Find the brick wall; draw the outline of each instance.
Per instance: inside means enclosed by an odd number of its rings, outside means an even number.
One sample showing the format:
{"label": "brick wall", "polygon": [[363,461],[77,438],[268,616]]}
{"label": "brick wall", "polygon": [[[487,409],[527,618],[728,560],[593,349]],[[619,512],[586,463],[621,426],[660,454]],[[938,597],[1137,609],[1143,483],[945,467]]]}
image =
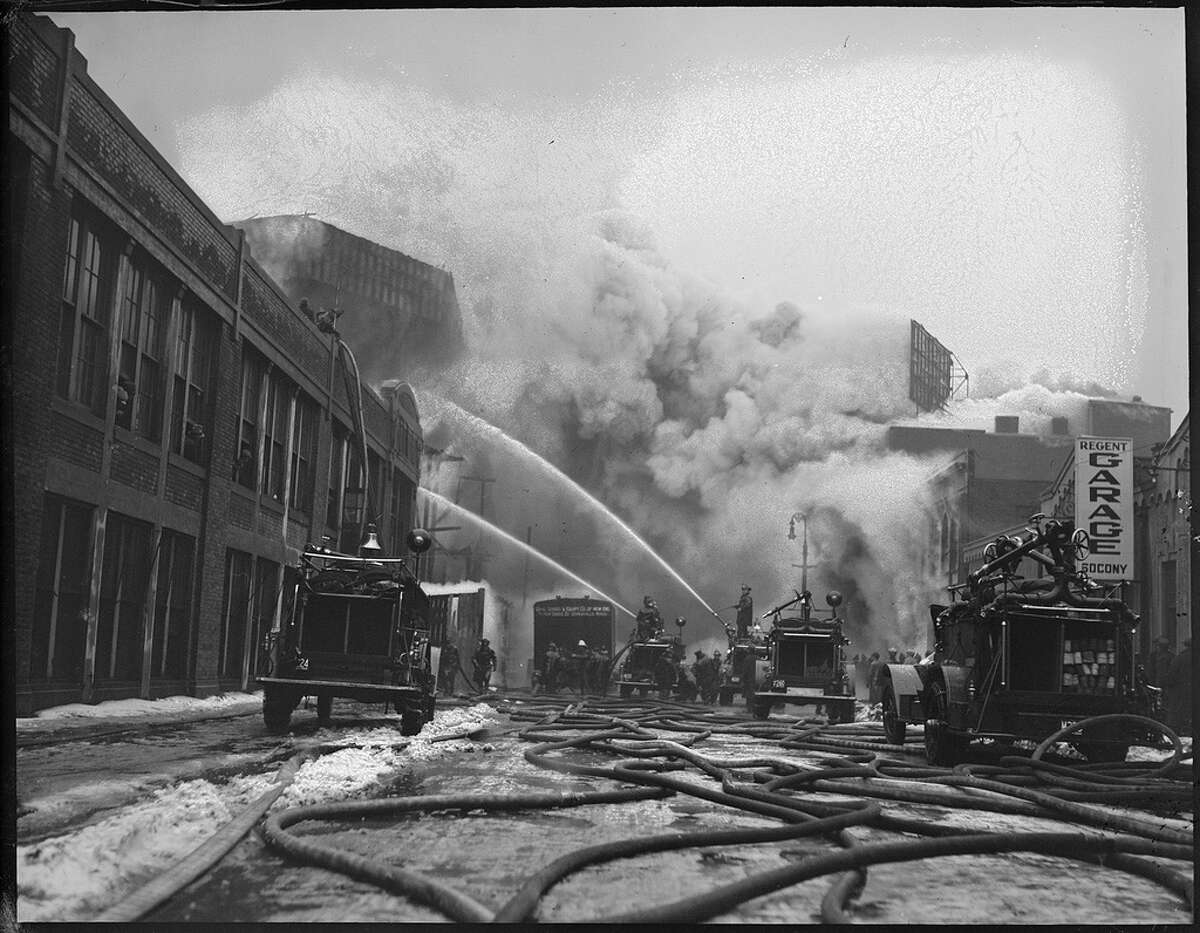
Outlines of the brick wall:
{"label": "brick wall", "polygon": [[113,446],[110,476],[113,480],[153,496],[157,491],[159,459],[143,451],[117,441]]}
{"label": "brick wall", "polygon": [[255,506],[253,500],[234,492],[230,492],[228,514],[230,523],[245,530],[253,530]]}
{"label": "brick wall", "polygon": [[10,58],[7,64],[6,72],[10,85],[10,93],[31,108],[35,115],[49,127],[57,123],[58,69],[60,50],[49,47],[42,36],[32,31],[18,28],[10,30]]}
{"label": "brick wall", "polygon": [[[24,14],[10,20],[10,96],[21,101],[33,118],[16,106],[10,111],[10,139],[31,152],[28,178],[17,172],[23,227],[7,237],[14,302],[10,380],[13,487],[12,525],[20,530],[13,557],[18,582],[35,580],[46,482],[72,464],[96,474],[94,503],[136,500],[138,517],[148,521],[183,521],[179,507],[198,515],[196,599],[190,690],[201,696],[218,690],[217,661],[223,613],[225,559],[231,530],[254,531],[256,511],[262,514],[256,555],[282,560],[281,516],[232,482],[240,392],[242,341],[248,341],[284,370],[312,398],[324,406],[329,357],[328,338],[300,314],[252,261],[237,266],[237,234],[216,219],[87,75],[82,57],[73,57],[61,186],[52,187],[49,159],[57,146],[58,55],[68,34],[42,17]],[[222,321],[217,349],[212,428],[205,474],[167,463],[162,499],[156,493],[163,459],[143,447],[106,437],[102,422],[55,395],[65,245],[73,197],[88,202],[155,257],[175,280],[194,291],[207,311]],[[49,701],[34,695],[27,676],[35,586],[14,586],[14,657],[19,710],[25,714]],[[298,521],[289,522],[288,541],[297,547],[318,534],[324,518],[330,441],[326,413],[319,414],[313,529]],[[387,451],[392,433],[385,403],[364,389],[365,418],[372,448]],[[105,444],[111,444],[110,486],[100,485]],[[75,495],[87,499],[86,482],[72,469]],[[235,307],[239,276],[244,287],[242,308]],[[237,339],[232,325],[240,312],[243,324]],[[339,397],[344,396],[340,374],[335,383]],[[55,695],[53,703],[80,698]]]}
{"label": "brick wall", "polygon": [[[29,174],[24,229],[12,231],[5,248],[13,250],[9,257],[22,272],[11,288],[15,307],[23,311],[12,315],[10,336],[13,367],[8,372],[12,445],[12,526],[20,531],[12,563],[16,583],[13,594],[14,628],[14,671],[17,683],[27,683],[36,574],[49,450],[44,440],[60,436],[59,415],[54,414],[48,400],[54,397],[54,369],[53,365],[21,366],[20,361],[57,359],[58,342],[58,314],[69,213],[68,197],[46,185],[49,169],[46,162],[33,155]],[[99,462],[101,439],[80,429],[78,439],[86,444],[86,465],[95,468]]]}
{"label": "brick wall", "polygon": [[218,229],[198,211],[176,181],[167,175],[102,103],[89,83],[77,82],[73,85],[68,123],[68,145],[77,158],[81,158],[115,190],[126,207],[135,211],[153,229],[187,256],[204,278],[231,299],[236,293],[236,248],[223,231]]}
{"label": "brick wall", "polygon": [[203,498],[204,484],[199,478],[177,467],[169,466],[167,472],[165,487],[165,498],[176,505],[196,511],[200,510]]}
{"label": "brick wall", "polygon": [[[98,473],[101,465],[103,433],[59,412],[53,412],[48,433],[43,436],[47,451],[53,455]],[[45,386],[46,392],[39,404],[44,406],[46,401],[55,397],[53,382]],[[54,342],[57,349],[57,334]],[[34,439],[40,435],[31,435]]]}
{"label": "brick wall", "polygon": [[[224,594],[224,576],[228,535],[226,517],[229,513],[232,480],[224,468],[234,457],[236,438],[229,418],[216,418],[210,456],[213,467],[210,472],[198,551],[200,574],[198,609],[199,622],[195,641],[194,694],[201,696],[219,692],[218,676],[220,640]],[[240,370],[241,352],[230,327],[222,327],[216,353],[217,371],[225,375]],[[240,400],[239,381],[224,376],[218,380],[214,395],[214,404],[218,412],[235,410]]]}

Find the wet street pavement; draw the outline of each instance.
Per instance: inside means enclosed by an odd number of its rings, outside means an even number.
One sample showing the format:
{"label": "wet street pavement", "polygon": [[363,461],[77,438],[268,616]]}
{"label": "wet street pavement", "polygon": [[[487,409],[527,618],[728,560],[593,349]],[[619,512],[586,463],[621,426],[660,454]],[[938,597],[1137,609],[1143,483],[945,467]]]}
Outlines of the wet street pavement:
{"label": "wet street pavement", "polygon": [[[612,790],[619,783],[603,777],[564,773],[529,762],[523,754],[535,744],[517,735],[548,713],[540,697],[491,697],[490,708],[464,701],[439,704],[438,719],[412,741],[400,737],[393,717],[381,717],[377,708],[339,700],[331,727],[319,727],[313,711],[297,711],[289,737],[268,736],[255,713],[193,723],[29,746],[18,750],[19,800],[28,811],[18,822],[19,919],[89,919],[161,871],[269,785],[280,762],[301,747],[317,754],[272,809],[353,798]],[[677,833],[779,826],[779,820],[678,791],[662,798],[572,807],[494,812],[450,810],[296,824],[293,835],[378,862],[406,868],[450,885],[493,913],[538,869],[559,857],[599,843]],[[997,855],[964,855],[872,865],[860,895],[847,905],[846,919],[856,922],[1184,923],[1191,912],[1186,900],[1157,882],[1122,871],[1049,855],[1016,852]],[[211,871],[143,919],[158,922],[327,921],[446,921],[446,914],[370,884],[281,855],[254,830]],[[685,899],[841,848],[827,835],[730,846],[703,845],[593,865],[548,889],[531,918],[551,922],[603,920],[630,910]],[[951,805],[976,791],[924,784],[946,804],[878,800],[889,814],[984,832],[1072,832],[1099,835],[1098,829],[1041,817],[997,813]],[[702,734],[650,728],[673,743],[695,739],[694,752],[726,764],[734,782],[749,784],[764,757],[803,768],[828,763],[837,751],[783,748],[769,737],[742,733]],[[745,900],[713,918],[723,922],[816,923],[833,874]],[[1151,823],[1190,832],[1190,813],[1111,808]],[[719,728],[755,728],[741,709],[695,708]],[[855,826],[847,832],[862,844],[917,837],[871,826]],[[600,751],[571,749],[561,754],[571,762],[609,769],[617,759]],[[701,790],[721,785],[692,764],[668,773]],[[537,726],[550,737],[576,735],[565,702],[558,702],[560,721]],[[810,789],[804,801],[846,804],[853,796]],[[889,756],[923,766],[919,733],[914,744]],[[445,735],[473,728],[471,737],[429,742],[439,725]],[[1191,863],[1152,859],[1190,877]],[[784,728],[797,718],[776,713],[769,723]],[[685,723],[689,714],[677,707],[672,719]],[[68,887],[68,896],[53,895],[56,884]],[[636,713],[609,709],[607,717]],[[898,782],[872,778],[882,788]]]}

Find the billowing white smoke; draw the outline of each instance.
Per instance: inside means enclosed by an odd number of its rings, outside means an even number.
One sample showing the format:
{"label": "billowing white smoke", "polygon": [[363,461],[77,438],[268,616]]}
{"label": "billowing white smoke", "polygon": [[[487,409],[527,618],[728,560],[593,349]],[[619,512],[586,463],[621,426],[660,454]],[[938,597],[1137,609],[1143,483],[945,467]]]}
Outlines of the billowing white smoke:
{"label": "billowing white smoke", "polygon": [[[454,271],[471,356],[435,382],[418,383],[429,443],[469,458],[428,478],[440,492],[473,505],[468,475],[493,477],[485,515],[632,605],[653,592],[668,615],[688,615],[691,638],[716,635],[702,608],[631,539],[520,455],[455,416],[447,398],[512,434],[592,489],[664,555],[719,610],[735,601],[740,583],[752,585],[758,612],[786,598],[799,580],[800,541],[784,537],[793,512],[807,515],[811,589],[844,588],[861,647],[918,646],[924,627],[924,479],[940,465],[885,452],[880,441],[886,424],[906,415],[907,306],[968,363],[994,364],[1006,345],[1025,359],[1057,347],[1050,364],[1090,376],[1136,346],[1146,302],[1126,286],[1145,277],[1126,244],[1143,236],[1140,219],[1123,206],[1131,186],[1125,120],[1086,72],[1031,56],[919,57],[841,65],[834,76],[803,68],[639,100],[615,91],[604,100],[516,114],[487,106],[463,107],[406,87],[364,86],[331,74],[305,74],[246,111],[214,110],[182,131],[183,172],[223,217],[311,210],[324,220]],[[802,305],[737,299],[659,252],[651,226],[612,206],[631,203],[668,233],[673,249],[721,266],[727,284],[743,269],[757,285],[768,265]],[[1029,387],[991,375],[976,382],[1000,399],[961,410],[987,427],[993,414],[1072,415],[1080,400],[1066,383]],[[492,541],[485,576],[513,603],[558,578]],[[1068,157],[1081,148],[1095,155],[1086,174]],[[1061,229],[1092,231],[1066,245],[1054,239]],[[835,305],[822,282],[832,278],[845,300]],[[951,179],[952,197],[928,198]],[[1033,323],[1055,324],[1054,341]]]}
{"label": "billowing white smoke", "polygon": [[764,310],[744,307],[702,280],[672,267],[655,249],[649,233],[632,218],[610,210],[597,216],[573,245],[576,268],[585,270],[555,302],[546,342],[532,323],[528,341],[544,353],[513,355],[503,340],[485,343],[423,395],[431,442],[473,460],[485,453],[501,488],[525,493],[500,524],[529,527],[534,545],[565,561],[601,586],[615,587],[625,605],[635,605],[641,592],[654,593],[667,615],[690,617],[689,639],[715,648],[719,629],[682,587],[652,565],[646,553],[545,475],[531,482],[536,466],[444,398],[502,427],[577,475],[650,541],[719,612],[733,603],[742,582],[752,585],[760,612],[791,597],[801,547],[785,535],[793,512],[806,514],[809,534],[810,589],[848,589],[856,627],[872,645],[887,640],[914,646],[924,641],[922,598],[931,592],[922,570],[925,480],[937,465],[883,450],[885,425],[912,408],[906,399],[908,318],[879,308],[782,304]]}

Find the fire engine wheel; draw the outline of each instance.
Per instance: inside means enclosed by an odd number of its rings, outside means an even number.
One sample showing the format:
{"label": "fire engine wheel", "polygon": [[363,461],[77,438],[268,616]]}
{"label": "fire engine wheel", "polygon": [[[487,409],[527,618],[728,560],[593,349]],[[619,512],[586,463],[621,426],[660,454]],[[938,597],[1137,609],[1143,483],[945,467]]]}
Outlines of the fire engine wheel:
{"label": "fire engine wheel", "polygon": [[411,736],[419,733],[426,720],[421,710],[414,707],[406,707],[401,714],[401,734],[404,736]]}
{"label": "fire engine wheel", "polygon": [[718,695],[718,701],[721,706],[728,706],[732,704],[733,698],[733,691],[721,689]]}
{"label": "fire engine wheel", "polygon": [[906,722],[899,717],[898,706],[892,685],[889,682],[885,688],[882,700],[882,713],[884,732],[886,737],[891,744],[898,745],[903,745],[906,733]]}
{"label": "fire engine wheel", "polygon": [[751,700],[753,714],[756,719],[763,720],[768,720],[773,703],[769,699],[765,701],[757,700]]}
{"label": "fire engine wheel", "polygon": [[935,683],[930,686],[927,708],[928,709],[925,729],[925,755],[928,763],[939,767],[954,767],[963,756],[967,744],[961,737],[950,734],[948,724],[948,707],[945,691],[941,684]]}
{"label": "fire engine wheel", "polygon": [[290,723],[291,713],[295,706],[297,700],[287,692],[276,688],[266,687],[264,691],[263,708],[264,723],[269,732],[278,734],[286,732]]}
{"label": "fire engine wheel", "polygon": [[629,685],[621,684],[619,690],[621,698],[626,699],[633,697],[633,687]]}
{"label": "fire engine wheel", "polygon": [[319,695],[317,698],[317,713],[318,721],[323,724],[330,722],[332,715],[333,697],[328,695]]}

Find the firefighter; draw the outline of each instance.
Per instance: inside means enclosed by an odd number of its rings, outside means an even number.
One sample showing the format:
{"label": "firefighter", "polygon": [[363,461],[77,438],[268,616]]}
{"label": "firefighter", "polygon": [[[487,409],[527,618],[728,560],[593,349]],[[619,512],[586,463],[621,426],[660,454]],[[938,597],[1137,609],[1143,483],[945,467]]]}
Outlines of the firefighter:
{"label": "firefighter", "polygon": [[1165,680],[1166,694],[1167,725],[1180,735],[1190,736],[1192,732],[1192,676],[1190,654],[1191,638],[1183,641],[1183,649],[1172,661]]}
{"label": "firefighter", "polygon": [[703,682],[697,677],[697,681],[701,694],[701,698],[704,703],[710,705],[714,704],[719,693],[721,674],[721,656],[718,649],[712,656],[704,661],[704,677]]}
{"label": "firefighter", "polygon": [[1161,636],[1155,642],[1155,647],[1148,660],[1146,667],[1146,678],[1149,683],[1159,687],[1163,686],[1170,668],[1174,656],[1169,638]]}
{"label": "firefighter", "polygon": [[589,691],[588,665],[591,659],[591,653],[584,639],[580,639],[571,655],[573,681],[578,694],[582,696]]}
{"label": "firefighter", "polygon": [[692,678],[697,686],[698,691],[702,701],[707,695],[709,678],[711,673],[710,658],[701,650],[697,649],[694,653],[694,658],[691,668]]}
{"label": "firefighter", "polygon": [[868,670],[869,704],[873,705],[881,702],[881,692],[882,688],[881,677],[884,664],[878,652],[873,652],[871,656]]}
{"label": "firefighter", "polygon": [[592,650],[589,665],[591,684],[594,691],[602,695],[606,695],[609,675],[609,657],[608,650],[603,647]]}
{"label": "firefighter", "polygon": [[460,655],[456,644],[449,642],[442,647],[439,665],[439,683],[443,686],[444,694],[448,696],[453,695],[456,682],[458,669],[460,665]]}
{"label": "firefighter", "polygon": [[643,608],[636,617],[637,641],[648,641],[658,636],[664,630],[661,615],[654,600],[648,594],[643,601]]}
{"label": "firefighter", "polygon": [[481,692],[489,690],[490,678],[497,665],[497,656],[491,647],[488,639],[482,638],[473,658],[474,677],[476,684]]}
{"label": "firefighter", "polygon": [[557,689],[561,666],[561,655],[555,642],[550,642],[544,656],[542,681],[545,692],[549,694],[555,693]]}
{"label": "firefighter", "polygon": [[689,676],[683,658],[675,664],[675,695],[680,701],[691,702],[696,699],[698,692],[697,682]]}
{"label": "firefighter", "polygon": [[737,634],[739,638],[747,637],[752,623],[753,613],[753,602],[751,596],[751,587],[744,584],[741,588],[741,595],[736,606],[737,613],[736,620]]}

